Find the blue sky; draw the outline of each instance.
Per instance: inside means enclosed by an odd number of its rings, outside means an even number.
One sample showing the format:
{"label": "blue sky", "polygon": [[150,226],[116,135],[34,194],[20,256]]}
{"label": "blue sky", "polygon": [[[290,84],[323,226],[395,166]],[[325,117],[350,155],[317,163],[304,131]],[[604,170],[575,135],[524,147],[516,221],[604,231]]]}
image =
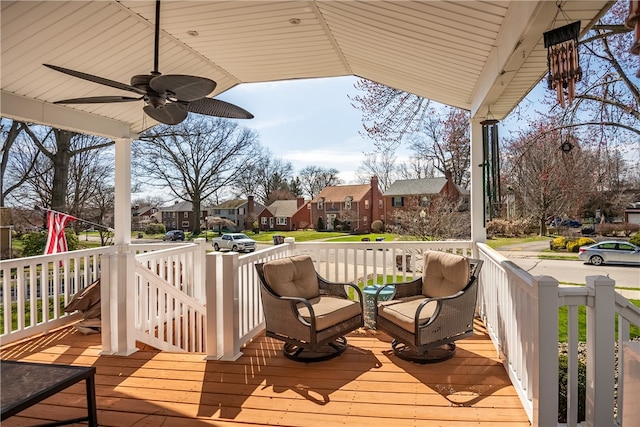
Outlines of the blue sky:
{"label": "blue sky", "polygon": [[291,163],[295,173],[306,166],[311,165],[337,169],[345,183],[353,183],[356,171],[364,157],[363,153],[373,151],[372,142],[358,134],[362,127],[360,111],[351,106],[347,94],[354,95],[359,92],[353,87],[358,78],[352,77],[310,79],[240,85],[216,97],[233,103],[246,109],[255,115],[253,120],[239,121],[239,125],[254,129],[259,135],[261,144],[270,150],[273,155]]}

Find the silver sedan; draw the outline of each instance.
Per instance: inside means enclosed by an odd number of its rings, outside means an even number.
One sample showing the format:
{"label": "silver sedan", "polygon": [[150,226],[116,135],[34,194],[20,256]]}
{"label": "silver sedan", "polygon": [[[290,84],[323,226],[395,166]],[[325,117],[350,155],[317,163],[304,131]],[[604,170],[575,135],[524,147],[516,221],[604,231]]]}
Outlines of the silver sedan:
{"label": "silver sedan", "polygon": [[579,259],[595,265],[608,264],[640,264],[640,247],[625,241],[604,241],[588,246],[579,247]]}

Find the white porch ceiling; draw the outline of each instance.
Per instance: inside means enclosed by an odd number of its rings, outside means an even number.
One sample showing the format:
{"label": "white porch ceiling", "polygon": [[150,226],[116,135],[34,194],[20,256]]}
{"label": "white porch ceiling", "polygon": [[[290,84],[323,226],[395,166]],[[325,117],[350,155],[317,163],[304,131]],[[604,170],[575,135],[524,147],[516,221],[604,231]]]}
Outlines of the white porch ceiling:
{"label": "white porch ceiling", "polygon": [[[212,95],[217,95],[241,83],[352,75],[369,79],[446,104],[470,110],[474,117],[484,118],[490,105],[492,116],[503,119],[544,75],[547,65],[542,33],[552,28],[557,9],[555,1],[166,1],[162,2],[159,70],[164,74],[188,74],[212,78],[219,84]],[[51,104],[55,100],[87,96],[132,94],[65,75],[41,65],[48,63],[127,83],[132,75],[149,73],[153,68],[155,2],[151,1],[1,1],[1,116],[112,137],[131,137],[156,123],[142,113],[143,102],[65,106]],[[563,10],[572,21],[581,20],[583,33],[612,5],[610,1],[563,1]],[[553,27],[568,23],[560,13]],[[252,105],[241,105],[250,111]]]}

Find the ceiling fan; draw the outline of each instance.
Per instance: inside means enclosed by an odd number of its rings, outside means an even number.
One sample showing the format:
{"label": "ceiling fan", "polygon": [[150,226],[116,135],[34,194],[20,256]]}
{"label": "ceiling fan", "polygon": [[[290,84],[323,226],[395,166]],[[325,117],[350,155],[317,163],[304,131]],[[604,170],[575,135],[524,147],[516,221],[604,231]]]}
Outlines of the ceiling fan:
{"label": "ceiling fan", "polygon": [[207,78],[188,75],[163,75],[158,71],[159,37],[160,0],[156,0],[155,25],[154,70],[147,75],[136,75],[132,77],[129,85],[97,76],[49,64],[42,64],[52,69],[79,78],[114,88],[137,93],[141,97],[113,96],[100,96],[68,99],[54,102],[56,104],[82,104],[128,102],[143,100],[146,104],[142,110],[149,116],[159,122],[170,125],[175,125],[185,120],[189,112],[212,116],[239,119],[250,119],[254,117],[251,113],[231,103],[207,97],[216,87],[216,82]]}

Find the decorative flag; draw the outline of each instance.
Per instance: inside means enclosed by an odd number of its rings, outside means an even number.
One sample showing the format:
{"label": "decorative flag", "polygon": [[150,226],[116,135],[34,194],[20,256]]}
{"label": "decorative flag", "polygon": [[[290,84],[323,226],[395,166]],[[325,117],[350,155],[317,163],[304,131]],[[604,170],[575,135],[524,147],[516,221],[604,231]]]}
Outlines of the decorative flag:
{"label": "decorative flag", "polygon": [[77,218],[57,211],[49,210],[48,213],[47,223],[48,233],[45,249],[45,254],[53,254],[67,251],[67,244],[64,230],[67,223],[76,220]]}

